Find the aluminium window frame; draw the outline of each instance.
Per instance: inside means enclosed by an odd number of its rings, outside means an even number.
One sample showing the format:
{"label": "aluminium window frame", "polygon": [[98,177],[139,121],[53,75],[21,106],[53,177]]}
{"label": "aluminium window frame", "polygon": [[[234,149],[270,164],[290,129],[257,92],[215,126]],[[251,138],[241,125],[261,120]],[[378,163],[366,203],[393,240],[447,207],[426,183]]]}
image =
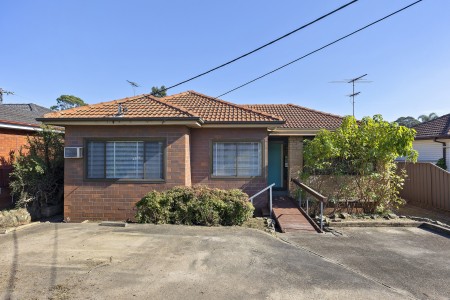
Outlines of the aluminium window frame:
{"label": "aluminium window frame", "polygon": [[[84,167],[83,174],[83,181],[88,182],[100,182],[123,183],[165,183],[167,176],[167,162],[168,158],[167,143],[167,138],[159,137],[118,137],[108,138],[102,137],[100,138],[94,137],[90,138],[84,138],[83,143],[84,147],[83,148],[84,161],[83,166]],[[144,154],[145,152],[145,142],[162,142],[163,152],[162,150],[163,157],[162,164],[163,162],[162,171],[163,179],[153,179],[125,178],[88,178],[88,142],[105,142],[104,153],[105,162],[104,167],[104,173],[106,177],[106,142],[144,142]]]}
{"label": "aluminium window frame", "polygon": [[[210,150],[209,167],[209,179],[214,180],[235,180],[265,178],[265,168],[264,164],[265,152],[265,144],[263,140],[257,139],[212,139],[209,146]],[[226,143],[230,144],[247,143],[259,143],[261,148],[260,167],[260,171],[261,169],[260,175],[254,176],[231,176],[217,175],[213,175],[214,164],[213,160],[214,156],[214,143]],[[236,163],[237,165],[237,158]]]}

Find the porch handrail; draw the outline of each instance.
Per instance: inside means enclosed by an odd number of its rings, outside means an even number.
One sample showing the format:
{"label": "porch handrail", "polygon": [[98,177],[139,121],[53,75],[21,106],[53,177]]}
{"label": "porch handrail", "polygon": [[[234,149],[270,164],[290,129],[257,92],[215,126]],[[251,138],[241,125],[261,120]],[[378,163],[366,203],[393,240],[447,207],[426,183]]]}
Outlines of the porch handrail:
{"label": "porch handrail", "polygon": [[[324,196],[310,187],[301,182],[296,179],[292,178],[291,181],[305,191],[317,199],[320,203],[320,229],[322,233],[323,231],[323,207],[324,203],[327,203],[327,197]],[[307,197],[306,202],[306,213],[309,214],[309,201]],[[299,205],[301,208],[301,204],[302,198],[301,200],[301,195],[299,195]]]}
{"label": "porch handrail", "polygon": [[269,195],[270,202],[269,200],[270,210],[270,217],[272,217],[272,189],[274,185],[275,187],[275,183],[273,183],[252,196],[250,197],[249,198],[253,206],[253,199],[261,194],[267,190],[270,189]]}

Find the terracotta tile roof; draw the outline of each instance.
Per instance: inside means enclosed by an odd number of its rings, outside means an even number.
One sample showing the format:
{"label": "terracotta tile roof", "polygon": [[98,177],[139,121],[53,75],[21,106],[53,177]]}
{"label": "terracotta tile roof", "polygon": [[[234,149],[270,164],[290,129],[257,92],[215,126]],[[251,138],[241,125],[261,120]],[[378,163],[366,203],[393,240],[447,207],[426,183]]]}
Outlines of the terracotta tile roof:
{"label": "terracotta tile roof", "polygon": [[238,105],[192,91],[187,91],[187,92],[165,97],[161,99],[162,101],[185,108],[202,118],[207,123],[224,123],[229,122],[233,123],[260,122],[266,123],[269,122],[284,123],[283,119],[266,112],[260,111],[255,111],[250,108]]}
{"label": "terracotta tile roof", "polygon": [[279,116],[287,122],[280,128],[301,129],[328,129],[332,130],[335,129],[341,125],[343,118],[342,116],[335,115],[315,110],[292,104],[254,104],[250,105],[244,105],[242,106],[250,109],[264,112],[269,114]]}
{"label": "terracotta tile roof", "polygon": [[87,119],[110,118],[117,117],[119,106],[121,104],[123,111],[122,118],[198,118],[197,116],[185,109],[172,104],[170,104],[150,95],[141,95],[137,96],[117,100],[79,107],[66,110],[48,113],[44,115],[44,118],[53,119]]}
{"label": "terracotta tile roof", "polygon": [[416,138],[425,138],[442,137],[446,137],[450,138],[450,114],[448,114],[427,122],[425,122],[417,125],[413,127],[416,131]]}

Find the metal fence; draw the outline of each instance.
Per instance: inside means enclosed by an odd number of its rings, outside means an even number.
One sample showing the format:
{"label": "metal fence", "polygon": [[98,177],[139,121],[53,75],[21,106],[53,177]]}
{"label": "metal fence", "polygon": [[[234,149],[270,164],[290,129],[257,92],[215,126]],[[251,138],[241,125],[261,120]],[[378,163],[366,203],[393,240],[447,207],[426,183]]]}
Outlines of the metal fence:
{"label": "metal fence", "polygon": [[400,192],[400,196],[413,204],[450,211],[450,172],[449,172],[438,167],[431,163],[402,163],[398,163],[399,168],[405,168],[407,172],[408,176],[405,182],[403,190]]}

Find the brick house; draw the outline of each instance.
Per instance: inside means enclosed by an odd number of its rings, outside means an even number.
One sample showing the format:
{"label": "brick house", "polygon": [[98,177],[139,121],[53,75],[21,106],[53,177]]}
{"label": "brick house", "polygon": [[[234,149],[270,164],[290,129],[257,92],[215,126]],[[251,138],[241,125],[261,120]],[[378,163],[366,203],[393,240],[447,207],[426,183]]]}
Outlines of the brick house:
{"label": "brick house", "polygon": [[[238,188],[252,196],[272,182],[280,193],[288,193],[290,179],[297,176],[303,165],[303,138],[314,135],[322,128],[335,129],[342,123],[342,117],[321,112],[290,104],[284,105],[238,105],[191,91],[161,98],[156,98],[150,95],[141,95],[47,114],[39,120],[47,124],[65,126],[65,147],[83,147],[82,158],[65,158],[64,215],[72,221],[93,220],[125,220],[134,218],[134,204],[150,190],[164,190],[176,186],[204,185],[221,189]],[[263,195],[254,202],[257,211],[267,204],[267,195]]]}
{"label": "brick house", "polygon": [[0,209],[9,208],[12,204],[9,188],[9,174],[12,170],[11,161],[11,156],[18,152],[23,147],[27,144],[27,136],[34,133],[40,129],[41,123],[35,120],[47,113],[52,111],[50,109],[31,103],[29,104],[0,104],[0,190]]}

